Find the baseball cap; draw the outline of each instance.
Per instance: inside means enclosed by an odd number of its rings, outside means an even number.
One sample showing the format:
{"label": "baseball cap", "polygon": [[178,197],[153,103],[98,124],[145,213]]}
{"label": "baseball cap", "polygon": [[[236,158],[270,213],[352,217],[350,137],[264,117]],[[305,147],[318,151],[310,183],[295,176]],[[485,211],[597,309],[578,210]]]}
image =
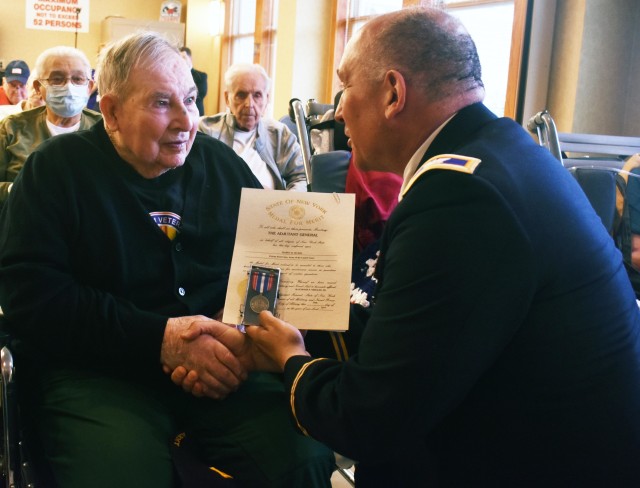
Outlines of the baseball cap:
{"label": "baseball cap", "polygon": [[5,69],[4,76],[7,82],[9,82],[17,80],[21,82],[26,85],[30,72],[28,65],[24,61],[20,60],[13,60],[7,64]]}

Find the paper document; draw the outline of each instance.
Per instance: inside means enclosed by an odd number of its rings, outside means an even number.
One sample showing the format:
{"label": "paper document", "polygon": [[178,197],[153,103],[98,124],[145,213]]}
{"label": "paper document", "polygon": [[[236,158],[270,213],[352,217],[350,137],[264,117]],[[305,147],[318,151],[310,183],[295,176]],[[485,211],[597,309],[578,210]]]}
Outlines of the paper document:
{"label": "paper document", "polygon": [[276,310],[277,316],[301,329],[318,330],[346,330],[348,326],[355,205],[355,194],[301,192],[244,188],[242,191],[235,246],[232,260],[223,318],[225,323],[242,324],[247,295],[251,288],[249,281],[250,266],[280,269],[280,284]]}

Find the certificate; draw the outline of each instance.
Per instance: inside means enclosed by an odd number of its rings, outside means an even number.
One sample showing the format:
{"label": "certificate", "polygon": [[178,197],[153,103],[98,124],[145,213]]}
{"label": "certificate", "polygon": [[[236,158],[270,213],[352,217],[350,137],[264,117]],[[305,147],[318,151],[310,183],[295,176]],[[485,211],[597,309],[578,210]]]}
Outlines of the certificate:
{"label": "certificate", "polygon": [[301,329],[316,330],[348,330],[355,203],[355,194],[300,192],[243,188],[241,198],[237,230],[223,317],[223,321],[232,324],[242,324],[248,285],[250,267],[255,266],[280,269],[280,282],[276,313],[279,318]]}

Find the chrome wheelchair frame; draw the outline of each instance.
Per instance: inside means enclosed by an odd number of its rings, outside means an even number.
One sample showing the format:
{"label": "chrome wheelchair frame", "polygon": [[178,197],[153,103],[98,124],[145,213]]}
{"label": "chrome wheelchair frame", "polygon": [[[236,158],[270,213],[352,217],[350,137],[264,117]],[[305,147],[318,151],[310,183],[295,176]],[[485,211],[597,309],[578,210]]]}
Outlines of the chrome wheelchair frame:
{"label": "chrome wheelchair frame", "polygon": [[24,443],[21,427],[20,416],[15,380],[15,371],[13,355],[7,344],[3,344],[0,350],[0,408],[2,415],[2,451],[0,455],[0,464],[3,488],[36,488],[40,486],[36,481],[27,448]]}
{"label": "chrome wheelchair frame", "polygon": [[[1,488],[46,488],[48,483],[39,478],[22,431],[15,372],[14,358],[8,343],[8,338],[0,332],[0,412],[2,416],[2,449],[0,453],[0,466]],[[341,456],[336,453],[336,469],[351,486],[356,486],[352,469],[353,462]],[[176,470],[201,468],[187,450],[180,457],[181,462],[180,466],[176,466]]]}

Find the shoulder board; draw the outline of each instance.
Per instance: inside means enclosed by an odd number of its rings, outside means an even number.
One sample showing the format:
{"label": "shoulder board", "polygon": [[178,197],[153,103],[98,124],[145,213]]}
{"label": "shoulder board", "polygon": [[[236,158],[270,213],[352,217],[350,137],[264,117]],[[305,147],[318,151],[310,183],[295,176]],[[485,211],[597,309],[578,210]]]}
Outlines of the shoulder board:
{"label": "shoulder board", "polygon": [[429,170],[438,169],[450,170],[472,174],[480,163],[480,159],[465,156],[450,154],[444,154],[435,156],[420,166],[416,172],[406,185],[400,197],[402,198],[406,193],[419,178]]}

